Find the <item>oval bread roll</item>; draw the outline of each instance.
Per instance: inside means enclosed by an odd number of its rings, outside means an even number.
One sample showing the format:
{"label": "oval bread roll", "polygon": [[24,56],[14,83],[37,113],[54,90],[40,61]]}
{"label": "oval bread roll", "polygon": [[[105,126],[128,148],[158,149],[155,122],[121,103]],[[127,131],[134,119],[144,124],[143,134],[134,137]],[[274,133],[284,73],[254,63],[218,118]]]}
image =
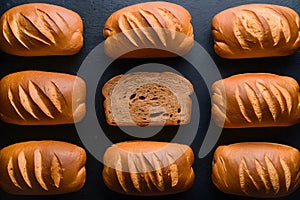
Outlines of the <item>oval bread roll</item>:
{"label": "oval bread roll", "polygon": [[52,141],[31,141],[29,142],[24,142],[12,145],[5,148],[0,151],[0,187],[7,193],[19,195],[49,195],[60,194],[78,191],[83,187],[86,179],[86,171],[85,167],[86,159],[86,154],[83,149],[75,145],[64,142]]}
{"label": "oval bread roll", "polygon": [[193,29],[191,22],[191,17],[188,11],[181,6],[167,2],[147,2],[126,7],[115,12],[106,21],[103,32],[106,39],[104,46],[106,54],[111,57],[116,58],[141,58],[164,57],[172,57],[186,54],[192,49],[194,40]]}
{"label": "oval bread roll", "polygon": [[251,73],[235,75],[215,82],[212,87],[213,94],[212,99],[212,114],[215,121],[219,126],[226,128],[236,128],[259,127],[290,126],[299,122],[300,116],[300,106],[299,101],[300,97],[299,92],[299,86],[296,80],[290,77],[264,73]]}
{"label": "oval bread roll", "polygon": [[77,13],[62,7],[54,5],[41,3],[32,3],[28,4],[25,4],[12,8],[3,14],[0,20],[0,49],[5,52],[13,55],[22,56],[41,56],[64,55],[72,55],[77,53],[83,47],[83,24],[81,18]]}
{"label": "oval bread roll", "polygon": [[86,111],[85,97],[86,95],[86,89],[85,82],[80,78],[72,75],[60,73],[36,71],[24,71],[10,74],[0,80],[0,119],[8,123],[23,125],[45,125],[68,124],[80,121],[84,116]]}
{"label": "oval bread roll", "polygon": [[299,187],[300,181],[300,154],[297,149],[284,145],[269,143],[239,143],[226,146],[222,146],[218,147],[214,155],[214,160],[212,168],[212,180],[215,186],[223,192],[243,196],[263,198],[272,198],[286,196],[294,192]]}
{"label": "oval bread roll", "polygon": [[212,21],[212,32],[214,39],[214,48],[216,53],[223,58],[235,59],[246,58],[270,57],[279,56],[285,56],[293,54],[296,52],[300,45],[300,20],[298,14],[293,10],[287,7],[268,4],[249,4],[228,9],[216,15]]}
{"label": "oval bread roll", "polygon": [[149,142],[136,141],[132,142],[124,142],[113,145],[105,151],[104,160],[103,179],[108,188],[116,192],[124,194],[133,195],[150,196],[171,194],[186,191],[191,187],[194,181],[194,172],[192,168],[192,165],[194,161],[194,154],[190,147],[184,145],[161,142]]}

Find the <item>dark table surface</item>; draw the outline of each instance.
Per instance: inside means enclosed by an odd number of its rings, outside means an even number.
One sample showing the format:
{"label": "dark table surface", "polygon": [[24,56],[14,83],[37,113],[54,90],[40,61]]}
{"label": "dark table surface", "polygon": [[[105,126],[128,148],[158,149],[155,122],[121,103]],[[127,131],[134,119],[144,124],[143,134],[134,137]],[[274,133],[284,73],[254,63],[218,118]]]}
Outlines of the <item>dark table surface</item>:
{"label": "dark table surface", "polygon": [[[63,0],[11,0],[7,1],[0,1],[0,15],[10,8],[23,3],[44,2],[60,5],[75,11],[81,15],[85,28],[84,34],[85,42],[84,46],[80,53],[74,56],[60,57],[23,58],[0,53],[0,78],[10,73],[25,70],[37,70],[61,72],[75,75],[86,57],[99,43],[103,42],[102,29],[107,18],[115,11],[123,7],[144,1],[132,0],[89,0],[85,1]],[[291,76],[300,82],[300,52],[288,57],[238,60],[225,60],[216,56],[213,50],[213,40],[211,34],[210,25],[212,17],[219,12],[227,8],[248,3],[272,3],[290,7],[300,14],[300,1],[296,0],[214,0],[169,0],[181,5],[188,9],[192,16],[195,36],[195,40],[208,52],[216,64],[222,76],[227,77],[231,75],[248,72],[267,72]],[[210,85],[206,86],[201,76],[194,72],[193,68],[184,65],[180,58],[168,59],[128,60],[115,61],[108,67],[102,77],[99,77],[99,89],[110,78],[118,74],[124,73],[138,65],[153,62],[161,63],[169,66],[180,72],[193,83],[199,104],[201,115],[197,135],[193,137],[190,145],[195,153],[195,161],[194,168],[196,175],[195,183],[189,191],[179,194],[162,197],[143,197],[143,199],[204,199],[234,199],[238,200],[251,198],[246,198],[224,194],[216,189],[212,184],[210,176],[213,151],[203,158],[198,158],[198,153],[207,129],[210,119],[210,98],[208,90]],[[17,142],[33,140],[58,140],[70,142],[84,147],[74,125],[44,126],[19,126],[0,122],[0,144],[1,148]],[[64,195],[39,197],[13,196],[0,191],[0,200],[43,199],[71,200],[98,199],[139,199],[140,197],[123,196],[108,190],[103,183],[101,175],[103,164],[88,152],[87,169],[87,181],[83,189],[78,192]],[[262,141],[286,144],[300,149],[300,124],[286,128],[227,129],[222,131],[222,134],[215,147],[225,144],[248,141]],[[100,123],[108,138],[113,142],[137,139],[141,139],[127,135],[117,128],[110,127],[106,124],[102,107],[103,97],[99,93],[95,94],[97,115]],[[169,127],[164,129],[157,135],[146,140],[171,141],[179,127]],[[288,200],[300,200],[300,191],[297,191],[289,197],[281,198]],[[186,128],[186,137],[190,137],[188,128]],[[90,131],[87,127],[86,134],[88,135]]]}

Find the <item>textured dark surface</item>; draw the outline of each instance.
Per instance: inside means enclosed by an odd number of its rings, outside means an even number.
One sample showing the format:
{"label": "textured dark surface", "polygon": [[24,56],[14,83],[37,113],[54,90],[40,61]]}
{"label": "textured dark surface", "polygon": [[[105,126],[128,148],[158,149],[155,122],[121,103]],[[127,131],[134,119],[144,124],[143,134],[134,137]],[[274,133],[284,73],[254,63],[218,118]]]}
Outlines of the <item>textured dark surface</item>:
{"label": "textured dark surface", "polygon": [[[7,9],[20,4],[32,2],[45,2],[60,5],[78,12],[83,19],[85,27],[85,43],[81,52],[75,56],[61,57],[21,58],[0,53],[0,78],[12,72],[32,69],[61,72],[72,74],[76,73],[84,59],[93,48],[103,41],[102,30],[106,19],[115,11],[125,6],[141,2],[136,0],[126,0],[122,1],[112,0],[94,0],[82,1],[67,0],[39,1],[11,0],[0,2],[0,14],[2,15]],[[217,57],[213,50],[213,40],[211,34],[210,25],[212,17],[219,12],[227,8],[248,3],[272,3],[290,7],[300,14],[300,1],[296,0],[217,0],[173,0],[169,2],[177,3],[188,9],[192,16],[195,36],[195,40],[205,48],[215,61],[223,77],[227,77],[234,74],[249,72],[267,72],[291,76],[300,82],[300,52],[291,57],[238,60],[227,60]],[[234,199],[239,200],[252,198],[245,198],[223,194],[214,187],[210,179],[212,156],[213,152],[203,159],[197,159],[198,152],[203,140],[210,117],[210,100],[207,89],[201,78],[191,67],[180,65],[185,64],[178,58],[173,59],[129,60],[116,61],[107,69],[100,81],[99,86],[103,85],[105,81],[114,76],[123,73],[137,65],[149,62],[157,62],[166,64],[178,70],[193,83],[200,104],[201,118],[199,131],[192,145],[196,157],[194,167],[196,178],[194,185],[188,192],[164,197],[150,197],[145,199],[218,199]],[[75,125],[24,127],[0,122],[0,148],[4,147],[17,142],[32,140],[52,139],[66,141],[83,146],[76,132]],[[111,192],[104,186],[101,175],[102,164],[88,154],[87,169],[87,181],[85,187],[77,193],[57,196],[41,197],[35,197],[13,196],[0,192],[0,200],[43,199],[73,200],[110,199],[140,199],[140,197],[130,197]],[[287,128],[269,128],[224,130],[217,145],[246,141],[263,141],[287,144],[300,149],[300,125]],[[125,135],[117,128],[106,126],[102,105],[103,99],[98,93],[96,100],[100,102],[98,107],[100,123],[113,142],[136,139]],[[159,134],[151,139],[167,141],[171,141],[174,131],[176,134],[177,127],[167,127],[162,130],[163,134]],[[293,195],[281,199],[290,200],[300,200],[300,191],[298,190]]]}

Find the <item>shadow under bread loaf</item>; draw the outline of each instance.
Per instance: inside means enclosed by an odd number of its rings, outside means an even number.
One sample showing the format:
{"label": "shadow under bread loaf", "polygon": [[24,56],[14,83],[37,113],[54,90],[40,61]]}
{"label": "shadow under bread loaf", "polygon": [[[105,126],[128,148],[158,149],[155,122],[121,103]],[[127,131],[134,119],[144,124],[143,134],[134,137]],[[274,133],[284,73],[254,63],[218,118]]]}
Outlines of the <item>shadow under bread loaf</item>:
{"label": "shadow under bread loaf", "polygon": [[271,198],[287,196],[295,191],[299,187],[300,181],[300,152],[296,149],[285,145],[270,143],[238,143],[230,145],[218,147],[214,155],[214,159],[212,169],[212,180],[215,186],[223,192],[243,196],[263,198]]}
{"label": "shadow under bread loaf", "polygon": [[77,53],[83,47],[83,24],[81,18],[77,13],[62,7],[54,5],[41,3],[31,3],[29,4],[25,4],[12,8],[3,14],[0,20],[0,49],[5,52],[13,55],[22,56],[33,56],[72,55]]}
{"label": "shadow under bread loaf", "polygon": [[300,119],[299,86],[296,80],[290,77],[264,73],[251,73],[235,75],[215,82],[212,87],[212,114],[215,121],[220,127],[229,128],[269,127],[287,126],[291,126],[299,122]]}
{"label": "shadow under bread loaf", "polygon": [[264,57],[285,56],[293,54],[296,52],[300,45],[300,20],[298,14],[293,10],[287,7],[269,4],[249,4],[228,9],[221,12],[214,17],[212,21],[212,32],[214,39],[214,47],[215,51],[220,57],[232,59],[251,58]]}
{"label": "shadow under bread loaf", "polygon": [[192,149],[185,145],[171,143],[161,142],[135,141],[115,144],[108,148],[104,155],[104,167],[102,175],[104,182],[109,189],[116,192],[129,195],[152,196],[172,194],[182,192],[188,190],[193,184],[195,176],[192,167],[194,160],[194,155]]}
{"label": "shadow under bread loaf", "polygon": [[25,71],[9,74],[0,80],[0,119],[8,123],[23,125],[45,125],[68,124],[78,122],[85,116],[86,110],[85,97],[86,99],[86,89],[85,82],[79,77],[67,74],[50,72],[34,71]]}
{"label": "shadow under bread loaf", "polygon": [[105,53],[109,56],[115,58],[142,58],[165,57],[171,57],[183,55],[187,53],[192,49],[194,41],[193,28],[191,22],[191,16],[187,10],[181,6],[173,3],[165,2],[147,2],[129,6],[121,9],[112,14],[107,20],[104,27],[103,34],[106,39],[104,45]]}
{"label": "shadow under bread loaf", "polygon": [[74,192],[80,190],[84,185],[86,178],[86,171],[85,167],[86,161],[86,153],[82,148],[72,144],[64,142],[52,141],[32,141],[28,142],[24,142],[15,144],[2,149],[0,152],[0,186],[2,190],[8,193],[18,195],[50,195]]}
{"label": "shadow under bread loaf", "polygon": [[114,126],[129,126],[166,125],[166,126],[187,124],[190,122],[192,105],[192,101],[190,95],[194,92],[192,84],[188,80],[181,76],[174,73],[168,72],[159,73],[157,72],[138,72],[136,73],[131,73],[114,77],[105,84],[102,89],[102,93],[105,98],[104,105],[106,119],[108,124]]}

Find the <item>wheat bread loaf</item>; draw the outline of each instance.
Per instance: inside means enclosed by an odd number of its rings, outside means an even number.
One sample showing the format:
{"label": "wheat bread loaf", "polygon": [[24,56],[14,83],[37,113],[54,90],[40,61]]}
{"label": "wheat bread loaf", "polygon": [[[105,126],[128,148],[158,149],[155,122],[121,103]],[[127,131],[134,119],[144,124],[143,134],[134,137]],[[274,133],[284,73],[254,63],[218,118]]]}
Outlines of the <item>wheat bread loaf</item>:
{"label": "wheat bread loaf", "polygon": [[86,178],[86,171],[85,167],[86,159],[86,154],[83,149],[75,145],[66,142],[50,141],[30,141],[28,142],[23,142],[11,145],[2,149],[0,152],[0,186],[2,190],[8,193],[18,195],[48,195],[61,194],[73,192],[80,190],[84,185]]}
{"label": "wheat bread loaf", "polygon": [[191,16],[187,10],[181,6],[173,3],[157,1],[159,2],[149,2],[132,5],[121,9],[112,14],[107,20],[104,27],[103,34],[106,39],[104,45],[105,53],[109,56],[115,58],[142,58],[165,57],[171,57],[183,55],[187,53],[192,49],[194,40],[193,29],[191,22]]}
{"label": "wheat bread loaf", "polygon": [[239,74],[215,82],[212,87],[212,114],[215,121],[219,126],[226,128],[238,128],[261,127],[291,126],[299,122],[300,116],[300,106],[299,101],[300,97],[299,92],[299,86],[296,80],[290,77],[266,73],[248,73],[246,74]]}
{"label": "wheat bread loaf", "polygon": [[104,155],[104,168],[102,173],[104,182],[108,188],[116,192],[129,195],[148,196],[154,196],[172,194],[182,192],[188,190],[193,184],[195,176],[192,167],[194,160],[194,154],[190,147],[185,145],[162,142],[140,141],[132,141],[115,144],[108,148]]}
{"label": "wheat bread loaf", "polygon": [[230,59],[253,58],[265,57],[284,56],[294,54],[300,46],[300,20],[298,14],[290,8],[271,4],[247,4],[245,5],[239,6],[228,9],[221,12],[214,17],[212,21],[212,32],[214,39],[214,48],[216,53],[221,57]]}
{"label": "wheat bread loaf", "polygon": [[0,81],[0,119],[5,122],[21,125],[46,125],[69,124],[81,121],[81,119],[85,116],[86,110],[85,98],[86,96],[86,89],[85,82],[80,78],[76,76],[62,73],[37,71],[30,70],[28,71],[16,72],[3,77]]}
{"label": "wheat bread loaf", "polygon": [[300,154],[298,150],[289,146],[271,143],[259,143],[239,143],[226,146],[219,146],[215,152],[212,170],[212,180],[215,186],[223,192],[243,196],[261,198],[271,198],[287,196],[295,191],[299,187],[300,181]]}
{"label": "wheat bread loaf", "polygon": [[20,56],[42,56],[65,55],[72,55],[78,53],[83,45],[83,23],[80,16],[75,12],[60,6],[43,3],[30,3],[17,6],[10,9],[3,14],[0,20],[0,49],[9,54]]}

